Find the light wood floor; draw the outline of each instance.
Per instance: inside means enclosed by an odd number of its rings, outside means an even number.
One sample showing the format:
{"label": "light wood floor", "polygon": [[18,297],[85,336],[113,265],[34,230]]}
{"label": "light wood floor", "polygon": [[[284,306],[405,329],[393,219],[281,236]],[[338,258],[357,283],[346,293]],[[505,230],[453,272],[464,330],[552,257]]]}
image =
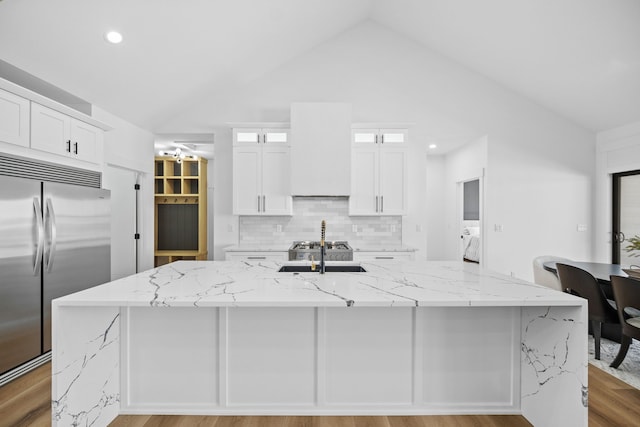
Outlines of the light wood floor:
{"label": "light wood floor", "polygon": [[[365,417],[287,417],[183,416],[119,416],[110,425],[114,427],[280,427],[436,427],[510,427],[531,426],[522,416],[422,416],[400,417],[395,416]],[[51,372],[50,362],[24,376],[0,388],[0,426],[23,427],[50,426]],[[640,390],[634,388],[589,364],[589,427],[640,426]]]}

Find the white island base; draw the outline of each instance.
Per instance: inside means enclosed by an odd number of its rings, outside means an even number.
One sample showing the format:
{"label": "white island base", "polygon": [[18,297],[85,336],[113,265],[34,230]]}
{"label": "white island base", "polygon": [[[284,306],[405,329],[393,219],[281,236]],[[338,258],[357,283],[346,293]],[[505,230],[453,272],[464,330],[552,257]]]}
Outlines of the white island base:
{"label": "white island base", "polygon": [[[587,426],[587,336],[586,305],[579,299],[502,276],[454,263],[443,272],[434,265],[420,271],[416,263],[396,264],[403,286],[414,287],[406,292],[391,285],[393,273],[378,271],[376,266],[363,264],[370,273],[341,273],[286,276],[262,274],[255,281],[277,280],[289,295],[258,297],[264,290],[251,284],[254,295],[230,284],[248,283],[243,274],[195,272],[195,263],[176,263],[83,293],[54,302],[53,397],[53,425],[106,425],[119,414],[330,415],[521,414],[536,426]],[[521,298],[517,304],[504,296],[489,298],[483,291],[470,300],[469,295],[485,285],[490,295],[500,281],[532,290],[539,298]],[[425,275],[441,279],[444,273],[458,276],[448,279],[447,297],[426,297],[437,289],[426,285],[415,291],[416,276]],[[327,299],[330,287],[344,281],[339,298]],[[185,291],[189,271],[199,292]],[[179,279],[160,283],[162,268],[175,279],[177,271]],[[153,283],[154,290],[142,298],[143,283]],[[130,293],[125,301],[115,295],[126,288]],[[297,297],[301,281],[311,286]],[[312,291],[323,293],[323,298],[310,298]],[[465,290],[466,300],[452,294]],[[363,285],[375,294],[363,295]],[[240,268],[242,263],[226,263]],[[472,275],[476,283],[467,283]]]}

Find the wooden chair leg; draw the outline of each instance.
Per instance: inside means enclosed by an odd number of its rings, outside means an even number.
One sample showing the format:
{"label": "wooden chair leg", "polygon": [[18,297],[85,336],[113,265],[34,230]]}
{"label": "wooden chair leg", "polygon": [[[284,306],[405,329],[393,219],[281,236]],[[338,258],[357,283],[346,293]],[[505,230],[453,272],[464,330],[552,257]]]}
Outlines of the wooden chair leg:
{"label": "wooden chair leg", "polygon": [[592,325],[593,333],[595,344],[595,358],[596,360],[600,360],[600,349],[601,335],[601,331],[602,323],[597,321],[592,321]]}
{"label": "wooden chair leg", "polygon": [[620,348],[618,354],[614,360],[609,366],[613,368],[617,368],[623,361],[632,342],[632,338],[622,334],[622,338]]}

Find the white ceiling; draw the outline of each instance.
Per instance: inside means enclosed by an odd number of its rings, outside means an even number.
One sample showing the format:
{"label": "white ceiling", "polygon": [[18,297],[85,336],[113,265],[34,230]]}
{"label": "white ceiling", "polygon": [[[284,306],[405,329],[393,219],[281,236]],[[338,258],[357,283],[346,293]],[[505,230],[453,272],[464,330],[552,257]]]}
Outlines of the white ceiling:
{"label": "white ceiling", "polygon": [[[208,97],[234,86],[241,87],[282,64],[366,20],[373,20],[484,75],[593,131],[608,129],[640,120],[640,0],[231,0],[0,0],[0,59],[151,131],[198,101],[206,93]],[[117,46],[104,43],[103,34],[107,29],[116,29],[124,33],[125,41]]]}

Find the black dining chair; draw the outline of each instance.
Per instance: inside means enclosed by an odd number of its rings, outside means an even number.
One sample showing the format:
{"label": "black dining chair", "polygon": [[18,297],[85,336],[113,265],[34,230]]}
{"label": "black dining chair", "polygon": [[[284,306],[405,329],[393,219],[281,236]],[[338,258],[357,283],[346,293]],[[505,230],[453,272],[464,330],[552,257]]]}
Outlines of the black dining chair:
{"label": "black dining chair", "polygon": [[600,360],[600,347],[602,323],[620,324],[616,308],[609,302],[595,277],[586,271],[568,264],[556,263],[561,285],[565,291],[586,299],[588,300],[588,318],[591,323],[593,336],[595,341],[595,359]]}
{"label": "black dining chair", "polygon": [[622,363],[634,338],[640,341],[640,311],[640,281],[631,278],[619,276],[611,276],[611,280],[619,320],[622,326],[622,338],[620,348],[618,354],[610,366],[616,368]]}

